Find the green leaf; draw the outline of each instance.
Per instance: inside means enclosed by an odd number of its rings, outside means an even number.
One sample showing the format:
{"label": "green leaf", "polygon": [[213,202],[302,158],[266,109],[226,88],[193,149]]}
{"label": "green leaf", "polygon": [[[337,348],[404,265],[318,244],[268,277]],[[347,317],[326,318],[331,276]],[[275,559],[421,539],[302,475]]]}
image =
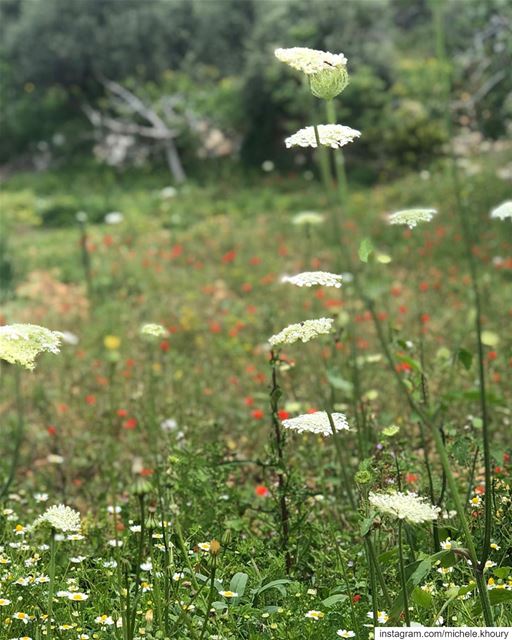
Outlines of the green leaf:
{"label": "green leaf", "polygon": [[470,369],[472,364],[473,356],[471,352],[464,348],[460,348],[457,353],[457,359],[463,366],[466,370]]}
{"label": "green leaf", "polygon": [[348,596],[345,594],[335,594],[331,596],[322,601],[322,605],[328,608],[329,608],[340,602],[342,602],[348,599]]}
{"label": "green leaf", "polygon": [[237,593],[238,597],[242,597],[245,591],[248,579],[248,574],[240,572],[235,574],[231,580],[230,584],[229,589],[230,590]]}
{"label": "green leaf", "polygon": [[362,262],[367,263],[369,257],[373,251],[374,248],[372,242],[369,238],[366,238],[361,241],[358,252],[359,257]]}
{"label": "green leaf", "polygon": [[419,606],[423,608],[428,609],[432,608],[433,604],[433,600],[432,596],[429,592],[424,590],[417,586],[413,590],[411,596],[412,601]]}
{"label": "green leaf", "polygon": [[499,604],[512,600],[512,591],[504,589],[496,589],[496,588],[489,591],[489,598],[492,606],[493,605]]}
{"label": "green leaf", "polygon": [[286,595],[286,590],[283,585],[289,584],[292,581],[288,579],[277,579],[266,584],[252,591],[253,595],[257,596],[269,589],[276,588],[282,595]]}
{"label": "green leaf", "polygon": [[361,521],[360,528],[360,532],[362,536],[365,536],[370,530],[373,524],[374,520],[374,515],[370,515],[372,516],[365,518]]}
{"label": "green leaf", "polygon": [[503,579],[507,578],[508,576],[512,571],[512,567],[505,566],[503,567],[498,567],[493,569],[493,572],[496,577]]}
{"label": "green leaf", "polygon": [[[406,587],[408,594],[412,594],[413,591],[430,571],[432,567],[431,558],[418,561],[409,565],[405,568],[406,572],[409,576],[407,580]],[[390,613],[390,617],[394,619],[398,618],[404,607],[404,595],[402,589],[393,604]]]}

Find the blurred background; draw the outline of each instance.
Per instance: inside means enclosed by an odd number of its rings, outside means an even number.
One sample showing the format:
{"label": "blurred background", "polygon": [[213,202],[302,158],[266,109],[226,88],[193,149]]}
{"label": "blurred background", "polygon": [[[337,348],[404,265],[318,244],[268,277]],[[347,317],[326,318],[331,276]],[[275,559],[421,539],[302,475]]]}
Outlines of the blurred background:
{"label": "blurred background", "polygon": [[[315,100],[301,85],[301,75],[274,60],[273,51],[278,46],[305,46],[346,53],[352,83],[339,102],[339,120],[364,132],[359,142],[348,149],[350,180],[367,185],[424,169],[443,154],[442,104],[429,0],[106,0],[0,0],[1,134],[0,164],[3,178],[19,171],[75,167],[83,171],[110,168],[117,175],[127,171],[169,171],[171,183],[237,174],[252,176],[271,171],[287,174],[309,168],[309,156],[285,152],[282,137],[311,121]],[[453,107],[459,149],[484,145],[484,149],[509,136],[512,116],[512,5],[509,0],[446,0],[446,23],[455,99]]]}

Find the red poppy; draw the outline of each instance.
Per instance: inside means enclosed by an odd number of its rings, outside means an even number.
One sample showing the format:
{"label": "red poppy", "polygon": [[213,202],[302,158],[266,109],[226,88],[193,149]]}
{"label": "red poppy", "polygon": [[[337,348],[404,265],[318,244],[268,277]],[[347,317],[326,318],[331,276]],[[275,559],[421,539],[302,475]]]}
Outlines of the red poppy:
{"label": "red poppy", "polygon": [[211,324],[210,322],[209,328],[210,332],[216,334],[221,332],[222,328],[219,322],[213,322]]}
{"label": "red poppy", "polygon": [[162,340],[160,343],[159,347],[160,349],[163,353],[167,353],[169,351],[170,347],[170,342],[167,340]]}
{"label": "red poppy", "polygon": [[85,397],[85,401],[88,405],[92,405],[91,406],[96,404],[96,397],[93,395],[88,395]]}
{"label": "red poppy", "polygon": [[278,412],[278,416],[280,420],[284,420],[289,418],[290,414],[286,411],[285,410],[281,410],[279,411]]}
{"label": "red poppy", "polygon": [[122,423],[122,428],[128,430],[132,430],[136,428],[138,423],[137,419],[135,418],[130,418],[126,420]]}
{"label": "red poppy", "polygon": [[228,264],[233,262],[235,260],[236,256],[236,252],[235,250],[231,250],[227,252],[222,256],[222,261],[224,264]]}
{"label": "red poppy", "polygon": [[255,492],[257,496],[262,497],[267,497],[270,493],[268,489],[263,485],[257,485],[255,488]]}
{"label": "red poppy", "polygon": [[57,434],[57,430],[55,426],[51,425],[49,427],[48,425],[47,431],[48,435],[53,436],[54,436]]}
{"label": "red poppy", "polygon": [[255,409],[251,412],[251,416],[255,419],[259,420],[263,418],[265,414],[263,410],[259,409]]}

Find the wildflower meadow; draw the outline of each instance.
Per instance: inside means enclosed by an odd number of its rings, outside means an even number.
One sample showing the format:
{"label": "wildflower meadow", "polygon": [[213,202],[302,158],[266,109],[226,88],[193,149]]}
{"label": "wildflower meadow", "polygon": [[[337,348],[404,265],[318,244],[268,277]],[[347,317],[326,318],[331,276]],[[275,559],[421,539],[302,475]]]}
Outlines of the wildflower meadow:
{"label": "wildflower meadow", "polygon": [[[228,167],[212,177],[181,180],[164,116],[188,106],[170,99],[151,115],[132,89],[97,76],[123,106],[120,114],[101,115],[104,126],[126,127],[128,104],[139,114],[130,129],[162,141],[175,173],[76,166],[71,159],[38,171],[10,171],[2,186],[0,260],[0,443],[0,640],[221,640],[373,638],[377,627],[512,627],[512,173],[512,145],[503,136],[462,155],[455,102],[461,96],[449,52],[451,31],[444,1],[427,3],[429,62],[436,70],[431,86],[442,149],[429,164],[383,174],[374,184],[363,183],[352,166],[374,153],[385,158],[394,144],[384,134],[371,152],[365,139],[375,140],[375,121],[349,118],[366,110],[365,100],[355,109],[346,106],[366,69],[352,66],[350,46],[335,37],[329,50],[310,47],[307,29],[259,51],[273,93],[284,92],[290,115],[286,127],[268,111],[260,127],[275,130],[284,169],[269,160],[247,180]],[[102,101],[83,107],[90,120]]]}

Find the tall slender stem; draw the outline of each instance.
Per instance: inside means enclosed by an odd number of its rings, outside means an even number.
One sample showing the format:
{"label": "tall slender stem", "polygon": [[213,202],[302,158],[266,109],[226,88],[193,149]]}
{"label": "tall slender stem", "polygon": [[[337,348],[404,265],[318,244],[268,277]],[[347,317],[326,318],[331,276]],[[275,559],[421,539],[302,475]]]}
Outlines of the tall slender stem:
{"label": "tall slender stem", "polygon": [[52,640],[53,635],[52,628],[53,606],[53,601],[55,582],[56,547],[55,531],[52,527],[51,531],[50,546],[50,556],[49,579],[48,601],[47,614],[48,615],[47,622],[47,639]]}
{"label": "tall slender stem", "polygon": [[15,395],[17,420],[14,447],[10,466],[7,478],[0,492],[0,500],[8,493],[14,479],[19,462],[19,461],[25,426],[23,403],[21,391],[21,374],[18,366],[14,366],[15,388]]}
{"label": "tall slender stem", "polygon": [[286,495],[287,474],[286,473],[284,455],[284,442],[278,415],[278,405],[281,392],[277,379],[277,365],[279,356],[271,352],[271,363],[272,369],[270,399],[271,409],[272,414],[271,418],[274,431],[274,442],[278,468],[277,473],[278,489],[279,509],[281,528],[281,542],[285,560],[286,572],[290,573],[292,564],[292,560],[289,548],[289,513]]}
{"label": "tall slender stem", "polygon": [[436,55],[442,66],[441,72],[443,93],[445,124],[449,142],[451,174],[453,183],[457,212],[462,230],[467,261],[470,275],[475,311],[475,327],[478,362],[479,395],[481,415],[485,482],[484,508],[485,514],[484,537],[479,567],[483,570],[489,555],[493,523],[493,494],[488,409],[487,405],[485,372],[484,363],[484,352],[482,340],[482,307],[478,279],[477,265],[472,251],[473,241],[473,236],[470,222],[466,214],[463,201],[459,175],[453,145],[453,125],[450,113],[451,77],[447,69],[446,40],[444,25],[444,0],[431,0],[432,5],[436,43]]}
{"label": "tall slender stem", "polygon": [[411,626],[410,623],[409,606],[407,590],[407,583],[405,571],[405,567],[403,549],[403,521],[399,519],[398,522],[398,538],[400,573],[400,577],[403,594],[403,598],[404,614],[407,627]]}

